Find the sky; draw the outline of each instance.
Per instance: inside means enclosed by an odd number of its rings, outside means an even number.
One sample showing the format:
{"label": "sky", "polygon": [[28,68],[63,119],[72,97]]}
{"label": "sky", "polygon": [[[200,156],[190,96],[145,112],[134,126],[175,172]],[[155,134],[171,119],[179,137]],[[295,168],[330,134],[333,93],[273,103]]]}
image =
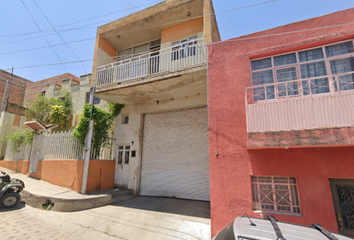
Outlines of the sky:
{"label": "sky", "polygon": [[[1,1],[2,11],[0,25],[0,68],[10,72],[13,66],[14,74],[32,81],[36,81],[69,72],[79,77],[92,72],[92,61],[97,27],[153,5],[162,0],[62,0],[58,1],[48,0],[14,0],[10,1]],[[224,40],[283,25],[354,7],[354,0],[213,0],[217,20],[221,37]]]}

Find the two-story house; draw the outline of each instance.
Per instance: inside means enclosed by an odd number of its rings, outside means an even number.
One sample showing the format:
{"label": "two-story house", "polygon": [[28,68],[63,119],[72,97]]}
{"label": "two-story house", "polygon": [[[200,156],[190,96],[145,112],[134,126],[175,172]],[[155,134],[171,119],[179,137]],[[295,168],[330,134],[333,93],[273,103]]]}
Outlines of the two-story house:
{"label": "two-story house", "polygon": [[115,184],[133,190],[136,195],[174,197],[210,201],[209,188],[208,121],[207,96],[207,44],[220,39],[211,0],[167,0],[128,16],[102,26],[98,28],[95,48],[92,81],[96,96],[108,102],[126,104],[121,113],[116,119],[114,133],[115,142],[114,151],[116,163]]}
{"label": "two-story house", "polygon": [[247,214],[256,217],[263,217],[269,214],[275,215],[278,220],[307,225],[317,222],[328,230],[354,236],[354,217],[353,213],[354,191],[354,28],[353,20],[354,8],[307,20],[220,42],[209,47],[209,101],[208,106],[210,115],[209,130],[212,235],[216,234],[223,226],[236,217]]}

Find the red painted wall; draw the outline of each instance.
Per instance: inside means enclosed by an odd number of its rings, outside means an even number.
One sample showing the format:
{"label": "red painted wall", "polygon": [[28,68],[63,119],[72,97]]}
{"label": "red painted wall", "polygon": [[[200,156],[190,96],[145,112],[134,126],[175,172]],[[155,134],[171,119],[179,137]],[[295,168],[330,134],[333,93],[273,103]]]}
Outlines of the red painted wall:
{"label": "red painted wall", "polygon": [[[209,117],[209,130],[211,213],[212,237],[218,232],[230,221],[236,217],[247,213],[252,216],[260,217],[258,213],[252,213],[251,184],[250,175],[285,176],[298,177],[303,217],[294,217],[283,215],[276,215],[276,218],[306,225],[316,221],[332,231],[337,231],[329,187],[328,178],[333,177],[354,178],[353,166],[352,162],[353,158],[354,147],[340,148],[320,148],[264,150],[247,150],[247,143],[246,113],[245,104],[245,88],[251,86],[250,59],[265,56],[288,52],[324,44],[354,37],[354,25],[345,25],[337,27],[315,29],[297,32],[301,29],[316,28],[350,22],[354,13],[354,8],[351,9],[295,23],[249,35],[209,45],[208,97]],[[273,35],[292,31],[296,32],[278,35]],[[270,35],[272,36],[258,38],[263,35]]]}

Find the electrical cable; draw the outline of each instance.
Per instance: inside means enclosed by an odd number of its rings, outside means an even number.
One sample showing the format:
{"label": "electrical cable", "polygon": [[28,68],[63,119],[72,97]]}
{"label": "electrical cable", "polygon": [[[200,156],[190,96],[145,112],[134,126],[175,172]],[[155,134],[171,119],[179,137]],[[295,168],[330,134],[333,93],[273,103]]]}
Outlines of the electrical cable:
{"label": "electrical cable", "polygon": [[[33,0],[33,1],[43,15],[52,27],[63,42],[71,51],[77,58],[81,61],[81,59],[72,49],[66,42],[62,37],[57,31],[56,29],[51,22],[44,13],[35,0]],[[87,73],[87,71],[83,63],[84,62],[81,62],[83,67],[85,72],[86,75]]]}
{"label": "electrical cable", "polygon": [[32,15],[27,7],[23,1],[24,0],[21,0],[22,3],[31,17],[34,22],[39,30],[40,30],[43,36],[46,40],[47,42],[51,47],[53,51],[61,62],[63,66],[65,73],[66,71],[66,70],[63,62],[54,49],[51,45],[50,43],[44,34],[41,30],[39,26]]}

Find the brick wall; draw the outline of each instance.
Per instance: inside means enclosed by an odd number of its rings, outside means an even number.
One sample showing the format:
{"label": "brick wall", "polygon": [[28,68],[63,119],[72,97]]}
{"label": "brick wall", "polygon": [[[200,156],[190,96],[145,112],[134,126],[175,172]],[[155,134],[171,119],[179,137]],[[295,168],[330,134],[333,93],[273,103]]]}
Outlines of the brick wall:
{"label": "brick wall", "polygon": [[80,78],[76,77],[76,76],[69,73],[65,73],[65,74],[60,75],[49,78],[32,83],[31,84],[27,86],[25,94],[25,100],[23,101],[27,102],[32,101],[35,96],[43,91],[46,91],[48,85],[52,85],[54,84],[59,85],[61,86],[63,81],[67,80],[72,79],[75,81],[80,82]]}
{"label": "brick wall", "polygon": [[[4,103],[6,102],[7,94],[10,90],[10,92],[8,100],[9,103],[13,103],[22,106],[26,86],[27,86],[33,82],[15,75],[12,76],[12,80],[11,87],[10,89],[11,76],[11,73],[7,72],[3,70],[0,70],[0,102],[4,99]],[[8,84],[5,82],[8,81]],[[4,97],[4,93],[5,95],[5,100]],[[6,85],[7,85],[7,89],[6,89]],[[6,90],[6,94],[5,92],[5,88]]]}

